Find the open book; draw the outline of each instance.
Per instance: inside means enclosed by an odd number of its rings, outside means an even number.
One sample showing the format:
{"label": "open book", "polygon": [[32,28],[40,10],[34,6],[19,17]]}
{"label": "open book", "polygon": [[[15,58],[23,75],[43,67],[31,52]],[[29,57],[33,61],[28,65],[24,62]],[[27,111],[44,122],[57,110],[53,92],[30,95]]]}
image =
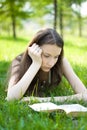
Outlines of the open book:
{"label": "open book", "polygon": [[68,115],[75,116],[73,117],[85,115],[87,112],[87,108],[79,104],[71,104],[57,105],[51,102],[45,102],[43,103],[36,103],[32,105],[29,105],[29,107],[38,112],[48,112],[59,111],[57,110],[62,111],[63,111]]}

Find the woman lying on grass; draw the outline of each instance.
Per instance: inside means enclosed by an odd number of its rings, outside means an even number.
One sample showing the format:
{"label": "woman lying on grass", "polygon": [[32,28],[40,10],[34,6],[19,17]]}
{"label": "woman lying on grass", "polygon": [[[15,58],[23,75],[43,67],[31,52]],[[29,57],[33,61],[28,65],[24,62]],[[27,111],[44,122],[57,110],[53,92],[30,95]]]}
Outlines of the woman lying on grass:
{"label": "woman lying on grass", "polygon": [[[12,62],[10,73],[10,78],[8,83],[8,87],[7,98],[8,101],[16,99],[21,99],[21,98],[26,96],[30,97],[33,96],[40,101],[50,101],[51,99],[51,97],[45,97],[45,93],[55,87],[58,86],[61,81],[63,75],[64,76],[70,84],[75,93],[75,95],[67,96],[54,97],[54,100],[57,101],[64,101],[68,99],[71,100],[75,99],[76,100],[82,100],[86,101],[87,99],[86,92],[87,94],[87,89],[74,72],[72,68],[67,60],[63,55],[63,51],[64,43],[62,39],[56,31],[56,30],[48,28],[46,29],[44,29],[37,32],[35,36],[29,44],[25,52],[17,56]],[[29,97],[28,100],[30,99]]]}

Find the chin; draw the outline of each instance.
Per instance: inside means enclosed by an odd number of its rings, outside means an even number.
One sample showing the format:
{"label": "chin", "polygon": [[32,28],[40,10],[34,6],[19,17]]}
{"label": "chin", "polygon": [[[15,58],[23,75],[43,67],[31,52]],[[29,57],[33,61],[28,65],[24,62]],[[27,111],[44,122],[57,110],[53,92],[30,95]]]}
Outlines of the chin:
{"label": "chin", "polygon": [[42,71],[47,72],[51,71],[49,70],[51,69],[42,69]]}

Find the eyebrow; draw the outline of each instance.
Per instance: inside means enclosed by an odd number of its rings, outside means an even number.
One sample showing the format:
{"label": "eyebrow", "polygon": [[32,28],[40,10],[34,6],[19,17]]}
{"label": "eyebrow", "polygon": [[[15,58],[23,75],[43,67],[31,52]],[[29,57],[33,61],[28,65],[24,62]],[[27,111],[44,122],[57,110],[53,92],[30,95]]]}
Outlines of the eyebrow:
{"label": "eyebrow", "polygon": [[[47,55],[52,56],[52,55],[46,52],[42,52],[42,53]],[[53,57],[57,57],[61,54],[59,54]]]}

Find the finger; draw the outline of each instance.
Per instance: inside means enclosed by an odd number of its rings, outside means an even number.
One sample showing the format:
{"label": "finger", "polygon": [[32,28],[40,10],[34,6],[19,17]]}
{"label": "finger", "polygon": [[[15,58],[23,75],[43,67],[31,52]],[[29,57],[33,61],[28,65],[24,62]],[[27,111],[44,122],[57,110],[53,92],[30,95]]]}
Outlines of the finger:
{"label": "finger", "polygon": [[30,52],[34,52],[39,50],[39,47],[37,45],[33,45],[35,46],[28,47],[28,49]]}
{"label": "finger", "polygon": [[31,48],[35,48],[39,47],[35,42],[31,47]]}
{"label": "finger", "polygon": [[37,48],[36,48],[34,52],[40,54],[42,53],[42,49],[39,47]]}
{"label": "finger", "polygon": [[36,52],[38,52],[42,49],[37,45],[33,47],[32,50]]}
{"label": "finger", "polygon": [[37,56],[41,55],[42,51],[42,50],[39,46],[34,44],[32,47],[28,47],[29,52],[29,56],[30,54],[39,55]]}
{"label": "finger", "polygon": [[39,52],[37,53],[41,54],[42,53],[42,49],[39,49]]}

